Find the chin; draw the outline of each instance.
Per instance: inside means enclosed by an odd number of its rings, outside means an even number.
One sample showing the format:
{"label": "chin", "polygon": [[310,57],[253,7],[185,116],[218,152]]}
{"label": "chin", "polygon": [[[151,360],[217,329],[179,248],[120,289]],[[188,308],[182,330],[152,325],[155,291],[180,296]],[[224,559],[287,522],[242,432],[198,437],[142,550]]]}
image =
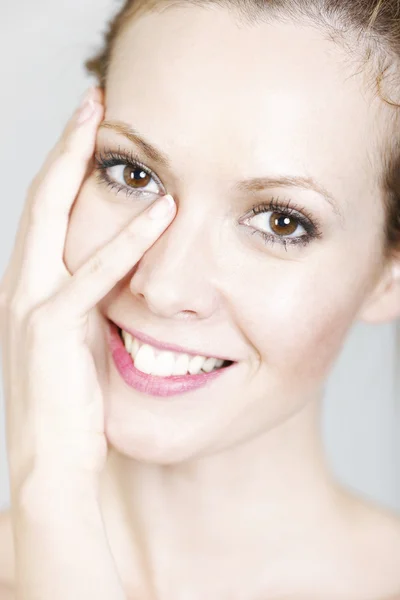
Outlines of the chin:
{"label": "chin", "polygon": [[166,418],[162,418],[149,413],[145,415],[140,415],[131,414],[129,419],[122,419],[109,414],[105,423],[105,429],[106,437],[110,446],[124,456],[140,462],[162,465],[169,465],[178,464],[208,454],[206,440],[200,438],[199,432],[195,432],[192,428],[188,427],[183,431],[176,423],[172,423]]}

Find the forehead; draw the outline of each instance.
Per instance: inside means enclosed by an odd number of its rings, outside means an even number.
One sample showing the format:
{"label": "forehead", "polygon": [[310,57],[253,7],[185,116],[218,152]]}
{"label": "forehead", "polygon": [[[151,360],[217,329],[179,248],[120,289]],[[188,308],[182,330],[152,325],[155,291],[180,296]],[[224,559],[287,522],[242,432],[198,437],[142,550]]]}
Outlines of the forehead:
{"label": "forehead", "polygon": [[344,200],[355,194],[375,193],[378,183],[378,149],[383,145],[382,104],[370,90],[370,80],[354,58],[352,62],[342,48],[325,38],[323,32],[315,28],[293,24],[267,23],[241,25],[227,9],[177,5],[159,13],[145,14],[128,25],[118,40],[107,83],[107,118],[128,122],[169,154],[177,169],[184,170],[186,163],[197,161],[197,168],[217,169],[220,173],[240,165],[243,177],[264,174],[266,170],[319,177],[333,193]]}

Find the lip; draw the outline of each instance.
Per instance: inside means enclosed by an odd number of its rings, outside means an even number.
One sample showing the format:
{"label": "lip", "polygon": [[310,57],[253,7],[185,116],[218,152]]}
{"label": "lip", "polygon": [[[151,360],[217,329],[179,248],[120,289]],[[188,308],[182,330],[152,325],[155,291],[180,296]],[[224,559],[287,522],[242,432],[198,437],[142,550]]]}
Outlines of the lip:
{"label": "lip", "polygon": [[231,365],[217,370],[210,373],[204,373],[197,375],[173,376],[166,377],[154,376],[143,373],[134,367],[133,361],[131,356],[127,351],[119,333],[119,326],[111,321],[109,321],[107,331],[107,341],[116,367],[119,373],[126,384],[140,392],[153,396],[164,397],[168,397],[187,392],[209,385],[215,380],[232,369],[237,363]]}
{"label": "lip", "polygon": [[205,353],[201,351],[191,350],[174,345],[166,343],[160,342],[151,337],[131,328],[122,325],[121,323],[114,321],[114,324],[142,342],[150,345],[160,350],[168,350],[172,352],[182,353],[187,354],[191,356],[201,356],[210,357],[226,361],[233,362],[239,362],[229,357],[213,354]]}

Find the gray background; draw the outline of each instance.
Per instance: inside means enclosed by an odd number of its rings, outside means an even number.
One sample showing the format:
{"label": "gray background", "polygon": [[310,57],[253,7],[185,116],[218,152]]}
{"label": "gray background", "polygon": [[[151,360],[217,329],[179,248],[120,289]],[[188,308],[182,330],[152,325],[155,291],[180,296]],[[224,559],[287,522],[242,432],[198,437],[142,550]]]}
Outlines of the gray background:
{"label": "gray background", "polygon": [[[13,3],[0,0],[0,49],[2,59],[0,63],[0,136],[1,209],[0,216],[0,274],[4,271],[11,251],[28,184],[39,169],[47,153],[54,144],[82,93],[89,83],[82,66],[84,60],[98,44],[107,19],[121,3],[110,0],[70,0],[64,3],[51,0],[26,0]],[[368,325],[357,323],[352,330],[328,382],[324,415],[324,434],[333,469],[341,480],[383,505],[400,511],[400,376],[400,337],[397,341],[398,349],[396,353],[396,324]],[[4,397],[1,389],[0,403],[0,509],[9,506],[9,494],[4,427]]]}

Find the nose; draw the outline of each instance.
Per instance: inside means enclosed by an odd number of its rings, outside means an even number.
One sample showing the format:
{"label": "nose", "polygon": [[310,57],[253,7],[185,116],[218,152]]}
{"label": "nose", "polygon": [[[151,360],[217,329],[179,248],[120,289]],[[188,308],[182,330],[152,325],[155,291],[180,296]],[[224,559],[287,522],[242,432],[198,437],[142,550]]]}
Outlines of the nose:
{"label": "nose", "polygon": [[204,223],[198,218],[197,223],[193,223],[193,213],[190,220],[183,215],[177,214],[173,222],[154,244],[142,257],[137,265],[130,281],[130,290],[137,300],[145,304],[152,313],[163,318],[180,318],[207,319],[217,310],[219,299],[216,287],[212,280],[213,266],[212,251],[204,233]]}

